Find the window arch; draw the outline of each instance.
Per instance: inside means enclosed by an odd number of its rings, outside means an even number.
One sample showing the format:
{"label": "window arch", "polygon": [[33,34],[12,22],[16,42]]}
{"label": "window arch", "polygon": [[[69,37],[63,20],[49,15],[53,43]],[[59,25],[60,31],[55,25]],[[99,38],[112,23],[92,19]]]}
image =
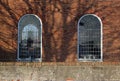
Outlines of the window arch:
{"label": "window arch", "polygon": [[42,24],[41,20],[37,15],[31,14],[25,14],[27,15],[23,15],[20,19],[18,23],[18,50],[17,59],[20,61],[42,61]]}
{"label": "window arch", "polygon": [[78,51],[77,49],[78,53],[78,59],[81,61],[102,61],[102,24],[101,19],[97,16],[93,14],[85,14],[87,15],[83,15],[79,20],[78,25]]}

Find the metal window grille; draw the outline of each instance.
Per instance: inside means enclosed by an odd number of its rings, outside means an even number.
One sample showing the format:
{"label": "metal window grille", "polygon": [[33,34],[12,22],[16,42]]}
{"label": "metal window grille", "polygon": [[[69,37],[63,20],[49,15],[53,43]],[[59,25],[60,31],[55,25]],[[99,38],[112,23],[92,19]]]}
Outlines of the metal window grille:
{"label": "metal window grille", "polygon": [[102,32],[101,28],[102,26],[101,21],[96,15],[90,14],[86,14],[88,15],[85,15],[81,18],[80,19],[78,23],[78,59],[82,61],[101,61],[102,59],[102,34],[101,30]]}
{"label": "metal window grille", "polygon": [[18,31],[19,29],[18,36],[18,60],[21,61],[41,61],[42,53],[41,55],[42,51],[41,52],[42,44],[42,33],[41,29],[42,30],[41,28],[42,24],[40,20],[36,15],[32,14],[26,14],[28,15],[24,15],[20,20],[18,25],[19,25]]}

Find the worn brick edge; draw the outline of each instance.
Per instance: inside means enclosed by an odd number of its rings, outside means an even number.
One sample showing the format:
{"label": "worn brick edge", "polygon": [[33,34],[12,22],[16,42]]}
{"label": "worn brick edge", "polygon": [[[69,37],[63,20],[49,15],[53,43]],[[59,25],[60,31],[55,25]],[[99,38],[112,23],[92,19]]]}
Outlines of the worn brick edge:
{"label": "worn brick edge", "polygon": [[0,62],[0,66],[32,66],[36,67],[47,66],[120,66],[120,62]]}

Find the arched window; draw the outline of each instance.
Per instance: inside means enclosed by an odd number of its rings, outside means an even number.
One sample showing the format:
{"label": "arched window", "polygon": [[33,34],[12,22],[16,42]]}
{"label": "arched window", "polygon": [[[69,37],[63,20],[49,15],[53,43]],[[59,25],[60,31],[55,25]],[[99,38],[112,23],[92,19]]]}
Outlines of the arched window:
{"label": "arched window", "polygon": [[20,61],[41,61],[42,59],[42,23],[39,17],[33,14],[27,14],[23,16],[22,16],[19,21],[18,26],[18,50],[17,59]]}
{"label": "arched window", "polygon": [[102,24],[101,19],[97,16],[93,14],[87,14],[83,16],[79,19],[78,26],[78,59],[81,61],[102,61]]}

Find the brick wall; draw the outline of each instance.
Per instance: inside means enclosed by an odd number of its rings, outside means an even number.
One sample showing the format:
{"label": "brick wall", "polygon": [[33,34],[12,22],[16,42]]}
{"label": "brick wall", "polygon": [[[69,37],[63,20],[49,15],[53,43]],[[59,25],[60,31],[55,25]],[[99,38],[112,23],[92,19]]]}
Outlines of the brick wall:
{"label": "brick wall", "polygon": [[43,61],[50,62],[76,62],[77,60],[77,23],[79,19],[82,15],[90,13],[95,14],[100,17],[103,23],[103,61],[119,62],[120,60],[120,42],[119,44],[120,38],[119,36],[120,32],[120,22],[120,1],[118,0],[113,0],[115,1],[109,0],[95,0],[97,1],[91,0],[92,1],[86,0],[88,1],[80,0],[45,0],[29,0],[31,1],[23,0],[18,0],[16,1],[12,0],[8,0],[10,1],[4,0],[6,1],[0,1],[0,7],[1,11],[0,16],[0,23],[1,27],[0,32],[0,50],[1,54],[0,59],[3,59],[5,56],[5,59],[9,60],[9,61],[14,59],[14,61],[16,60],[17,52],[17,28],[19,19],[25,14],[34,14],[38,15],[41,19],[43,24],[43,30],[42,34],[43,38],[43,44],[42,49],[43,53]]}

